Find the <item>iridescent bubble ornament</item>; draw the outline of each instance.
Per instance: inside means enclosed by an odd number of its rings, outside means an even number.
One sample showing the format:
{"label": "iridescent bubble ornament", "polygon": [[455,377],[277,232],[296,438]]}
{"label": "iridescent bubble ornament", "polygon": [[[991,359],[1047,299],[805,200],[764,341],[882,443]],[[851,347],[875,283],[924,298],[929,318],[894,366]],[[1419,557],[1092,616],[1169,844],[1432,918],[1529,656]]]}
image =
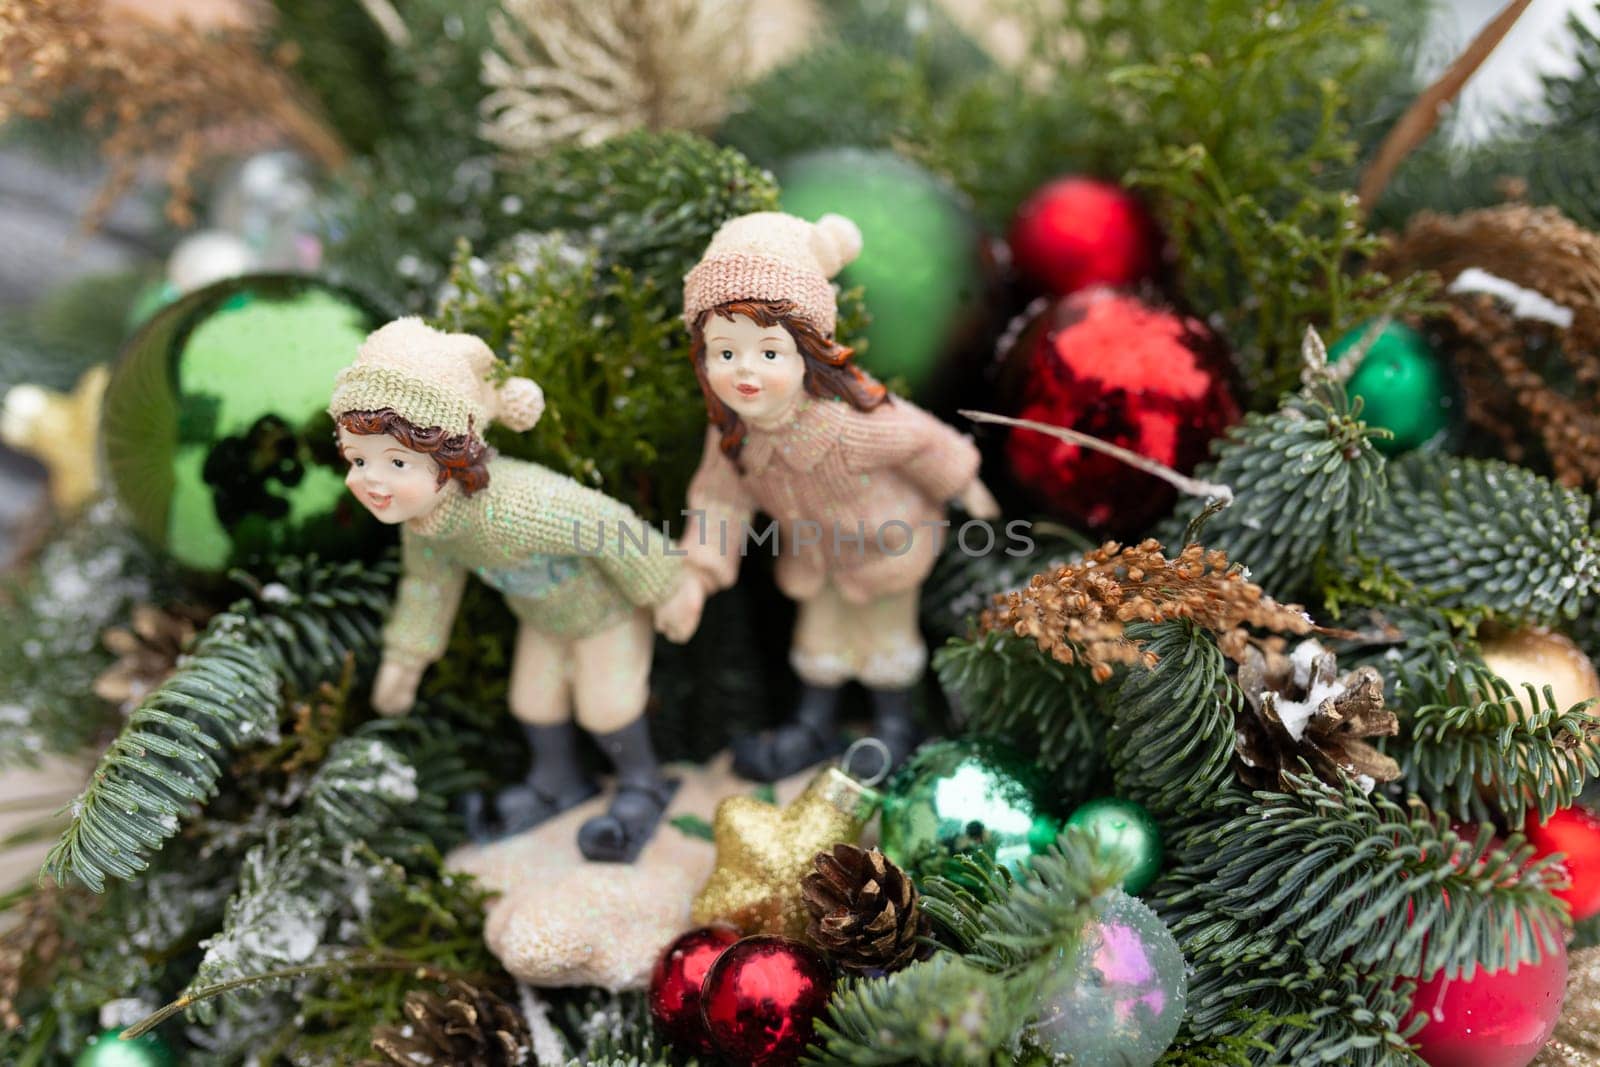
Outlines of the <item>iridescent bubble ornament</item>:
{"label": "iridescent bubble ornament", "polygon": [[884,854],[915,877],[936,872],[941,862],[955,855],[983,853],[1018,873],[1033,855],[1047,851],[1061,831],[1061,819],[1047,808],[1045,783],[1039,769],[1010,747],[986,739],[943,740],[922,746],[888,784],[883,809],[880,846]]}
{"label": "iridescent bubble ornament", "polygon": [[1187,992],[1185,961],[1177,942],[1160,918],[1138,899],[1114,889],[1097,900],[1095,917],[1086,924],[1066,966],[1045,987],[1037,1017],[1027,1033],[1032,1042],[1055,1056],[1071,1057],[1071,1063],[1088,1065],[1115,1064],[1119,1067],[1152,1067],[1173,1041],[1184,1016]]}

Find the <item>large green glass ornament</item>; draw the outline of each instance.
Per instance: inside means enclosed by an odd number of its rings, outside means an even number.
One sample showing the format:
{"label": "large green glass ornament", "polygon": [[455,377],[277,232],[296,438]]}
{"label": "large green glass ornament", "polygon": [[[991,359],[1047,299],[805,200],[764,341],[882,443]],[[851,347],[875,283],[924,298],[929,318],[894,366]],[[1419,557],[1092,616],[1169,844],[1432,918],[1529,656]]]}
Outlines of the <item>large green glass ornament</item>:
{"label": "large green glass ornament", "polygon": [[1186,963],[1176,940],[1160,918],[1139,900],[1115,889],[1096,901],[1095,912],[1070,950],[1071,958],[1044,986],[1036,1019],[1027,1033],[1030,1040],[1051,1054],[1073,1064],[1115,1064],[1121,1067],[1152,1067],[1173,1041],[1184,1016],[1187,991]]}
{"label": "large green glass ornament", "polygon": [[940,741],[924,745],[888,784],[883,807],[880,846],[885,855],[916,877],[937,872],[940,863],[954,855],[983,853],[1018,873],[1032,856],[1053,846],[1061,829],[1059,817],[1047,810],[1043,774],[1020,754],[999,742],[969,739]]}
{"label": "large green glass ornament", "polygon": [[166,1044],[152,1032],[131,1041],[119,1039],[120,1028],[110,1028],[93,1037],[73,1061],[75,1067],[176,1067],[176,1058]]}
{"label": "large green glass ornament", "polygon": [[[1375,340],[1346,386],[1349,396],[1362,398],[1362,418],[1370,425],[1391,430],[1393,438],[1374,440],[1375,446],[1386,455],[1395,455],[1421,447],[1447,430],[1452,423],[1455,396],[1448,372],[1420,334],[1400,322],[1390,322]],[[1359,344],[1369,327],[1365,324],[1342,337],[1329,351],[1329,360],[1335,363]]]}
{"label": "large green glass ornament", "polygon": [[1083,829],[1095,837],[1101,854],[1121,858],[1130,865],[1122,886],[1130,894],[1138,894],[1154,880],[1160,870],[1163,852],[1159,829],[1151,815],[1141,805],[1117,798],[1102,798],[1087,802],[1073,811],[1066,821],[1066,826]]}
{"label": "large green glass ornament", "polygon": [[837,279],[843,287],[863,286],[871,320],[860,353],[860,364],[880,379],[901,378],[915,394],[928,384],[956,338],[972,323],[983,296],[979,228],[954,191],[923,168],[888,150],[829,149],[792,158],[778,168],[783,210],[811,220],[831,212],[848,217],[858,225],[863,235],[862,253]]}
{"label": "large green glass ornament", "polygon": [[327,405],[336,372],[353,361],[359,343],[386,317],[356,294],[305,276],[251,275],[220,282],[187,295],[159,311],[127,342],[105,394],[100,443],[110,484],[138,531],[185,566],[210,572],[303,550],[334,557],[356,553],[378,525],[346,490]]}

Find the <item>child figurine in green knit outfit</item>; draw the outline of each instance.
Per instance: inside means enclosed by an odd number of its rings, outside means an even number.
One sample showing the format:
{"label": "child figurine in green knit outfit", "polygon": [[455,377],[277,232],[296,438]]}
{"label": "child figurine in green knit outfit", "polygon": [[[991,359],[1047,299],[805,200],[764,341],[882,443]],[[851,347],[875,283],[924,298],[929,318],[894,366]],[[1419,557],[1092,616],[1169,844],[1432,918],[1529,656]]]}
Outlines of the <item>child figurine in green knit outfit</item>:
{"label": "child figurine in green knit outfit", "polygon": [[414,317],[386,324],[366,338],[353,365],[339,374],[330,406],[352,493],[382,522],[402,525],[402,581],[383,635],[383,656],[371,698],[376,711],[391,716],[410,711],[423,670],[442,655],[469,571],[502,593],[520,623],[511,675],[509,705],[528,737],[534,759],[527,780],[496,795],[494,817],[475,819],[480,838],[525,830],[593,796],[597,789],[581,769],[573,718],[592,735],[617,769],[617,792],[608,810],[580,827],[579,848],[590,860],[630,862],[653,833],[676,785],[661,775],[644,716],[653,646],[653,612],[686,595],[679,562],[666,540],[624,505],[537,464],[497,456],[481,438],[491,421],[521,432],[532,427],[542,412],[543,394],[531,379],[512,377],[497,385],[490,379],[497,360],[478,337],[436,331]]}

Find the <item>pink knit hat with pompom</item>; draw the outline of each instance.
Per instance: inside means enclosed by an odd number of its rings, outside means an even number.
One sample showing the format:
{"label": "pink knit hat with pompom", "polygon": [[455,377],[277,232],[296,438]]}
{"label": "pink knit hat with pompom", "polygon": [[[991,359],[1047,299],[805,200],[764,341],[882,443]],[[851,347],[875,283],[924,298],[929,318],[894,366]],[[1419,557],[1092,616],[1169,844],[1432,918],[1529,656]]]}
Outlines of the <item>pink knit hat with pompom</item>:
{"label": "pink knit hat with pompom", "polygon": [[740,216],[725,223],[715,234],[701,260],[684,278],[684,321],[691,327],[703,311],[737,300],[790,301],[796,305],[796,314],[824,335],[832,338],[837,321],[836,297],[830,279],[858,256],[862,246],[861,232],[850,219],[829,213],[814,223],[785,213],[765,212]]}
{"label": "pink knit hat with pompom", "polygon": [[492,421],[519,432],[533,428],[544,410],[542,389],[529,378],[510,377],[497,384],[492,377],[498,362],[490,347],[474,335],[437,331],[415,316],[392,321],[369,335],[360,347],[355,362],[338,374],[329,411],[336,419],[345,412],[390,409],[421,429],[440,427],[450,434],[473,432],[481,436]]}

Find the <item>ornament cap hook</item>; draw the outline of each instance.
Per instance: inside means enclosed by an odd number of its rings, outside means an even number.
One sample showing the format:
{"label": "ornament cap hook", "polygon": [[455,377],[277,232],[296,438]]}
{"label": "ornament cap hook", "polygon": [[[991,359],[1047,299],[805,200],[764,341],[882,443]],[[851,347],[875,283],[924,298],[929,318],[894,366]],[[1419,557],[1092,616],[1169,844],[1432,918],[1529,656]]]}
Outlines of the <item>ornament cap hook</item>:
{"label": "ornament cap hook", "polygon": [[[886,743],[877,737],[867,736],[856,740],[847,748],[840,761],[840,771],[866,787],[871,788],[881,784],[889,775],[892,759],[890,751]],[[863,750],[871,750],[876,752],[879,758],[878,764],[879,770],[871,776],[863,777],[851,771],[854,757]]]}

